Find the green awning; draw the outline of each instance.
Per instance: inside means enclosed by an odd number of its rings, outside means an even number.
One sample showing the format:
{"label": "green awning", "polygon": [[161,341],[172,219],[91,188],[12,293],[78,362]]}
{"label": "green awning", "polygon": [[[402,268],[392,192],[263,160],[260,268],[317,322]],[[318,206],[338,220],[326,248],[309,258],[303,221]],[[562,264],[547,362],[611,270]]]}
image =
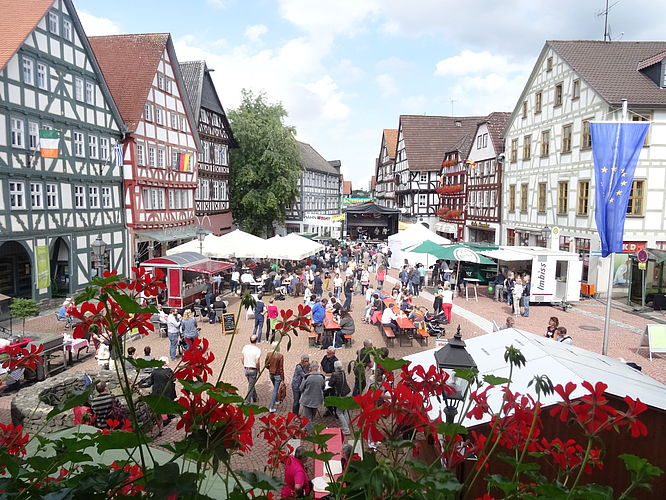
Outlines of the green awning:
{"label": "green awning", "polygon": [[467,245],[459,244],[442,246],[437,244],[430,240],[429,239],[409,251],[416,253],[423,253],[431,255],[439,259],[460,261],[484,264],[496,264],[493,261],[483,256]]}

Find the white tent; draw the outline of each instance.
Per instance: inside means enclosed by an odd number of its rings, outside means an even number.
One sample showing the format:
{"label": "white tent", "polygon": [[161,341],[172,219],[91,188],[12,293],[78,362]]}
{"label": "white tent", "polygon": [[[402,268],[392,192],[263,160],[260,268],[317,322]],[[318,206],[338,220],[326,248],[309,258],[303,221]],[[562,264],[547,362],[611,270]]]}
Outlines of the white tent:
{"label": "white tent", "polygon": [[[253,257],[256,252],[257,247],[262,248],[265,246],[266,240],[237,229],[236,230],[221,236],[207,235],[203,243],[203,255],[212,258]],[[167,256],[186,251],[194,251],[199,252],[199,241],[195,239],[167,251]]]}
{"label": "white tent", "polygon": [[422,243],[427,240],[430,240],[441,245],[452,243],[449,239],[440,236],[423,225],[424,224],[417,223],[408,227],[408,228],[388,237],[388,244],[392,254],[390,261],[391,267],[398,268],[403,265],[404,259],[408,259],[411,264],[420,262],[429,267],[437,260],[434,257],[423,254],[412,253],[408,251],[402,251],[408,247],[413,247]]}
{"label": "white tent", "polygon": [[270,259],[301,260],[310,256],[324,249],[324,245],[294,233],[291,233],[284,237],[276,236],[266,241],[266,248],[263,256]]}
{"label": "white tent", "polygon": [[[623,398],[626,394],[639,399],[646,404],[662,410],[666,409],[666,386],[643,373],[628,366],[622,361],[574,346],[565,344],[518,329],[507,329],[465,340],[467,352],[471,355],[477,365],[481,376],[490,374],[501,377],[509,377],[509,364],[503,359],[506,347],[512,345],[519,348],[526,360],[526,366],[514,370],[511,390],[536,397],[534,385],[527,386],[536,375],[547,375],[555,385],[573,382],[578,386],[572,394],[572,398],[579,397],[588,392],[580,384],[587,379],[593,385],[600,381],[608,385],[607,393]],[[422,366],[426,369],[435,364],[435,348],[404,357],[404,359]],[[501,406],[502,394],[501,390],[490,390],[488,403],[495,412]],[[558,394],[541,395],[541,402],[545,407],[560,401]],[[444,410],[443,402],[438,402],[436,398],[432,398],[433,409],[430,415],[434,417]],[[464,419],[463,426],[476,426],[488,420],[487,414],[482,420]]]}

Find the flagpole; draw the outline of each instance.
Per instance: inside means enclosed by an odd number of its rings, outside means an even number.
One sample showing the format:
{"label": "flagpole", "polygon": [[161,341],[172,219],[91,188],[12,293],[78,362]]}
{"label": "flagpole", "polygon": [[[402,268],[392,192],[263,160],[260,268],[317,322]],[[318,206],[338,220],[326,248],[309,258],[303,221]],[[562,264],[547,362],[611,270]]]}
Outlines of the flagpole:
{"label": "flagpole", "polygon": [[[607,298],[604,323],[602,355],[608,355],[609,333],[612,300],[613,280],[613,275],[614,253],[610,253],[608,256],[609,270],[608,277]],[[622,99],[622,121],[625,122],[628,118],[628,103],[627,99]]]}

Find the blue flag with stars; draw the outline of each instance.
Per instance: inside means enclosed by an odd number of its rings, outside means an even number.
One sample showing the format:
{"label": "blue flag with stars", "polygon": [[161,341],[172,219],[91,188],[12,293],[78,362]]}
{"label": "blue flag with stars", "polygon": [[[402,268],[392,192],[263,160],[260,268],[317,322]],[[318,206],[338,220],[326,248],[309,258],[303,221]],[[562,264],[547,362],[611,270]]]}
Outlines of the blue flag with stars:
{"label": "blue flag with stars", "polygon": [[622,249],[625,218],[637,163],[650,124],[646,122],[591,122],[590,127],[594,162],[596,203],[595,218],[601,242],[601,256],[605,257],[612,253],[621,253]]}

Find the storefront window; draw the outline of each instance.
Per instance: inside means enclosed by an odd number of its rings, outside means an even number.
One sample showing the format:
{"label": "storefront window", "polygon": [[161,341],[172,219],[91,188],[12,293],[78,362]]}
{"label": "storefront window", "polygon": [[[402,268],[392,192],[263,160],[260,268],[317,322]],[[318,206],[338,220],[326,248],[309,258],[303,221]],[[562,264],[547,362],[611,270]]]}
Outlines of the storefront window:
{"label": "storefront window", "polygon": [[515,246],[515,230],[513,229],[507,229],[507,245],[510,246]]}
{"label": "storefront window", "polygon": [[567,252],[571,251],[571,244],[572,238],[567,236],[560,236],[559,239],[559,249],[562,251],[567,251]]}
{"label": "storefront window", "polygon": [[590,244],[590,239],[582,238],[575,238],[575,247],[576,251],[580,256],[583,262],[582,281],[585,282],[588,280],[589,270]]}

